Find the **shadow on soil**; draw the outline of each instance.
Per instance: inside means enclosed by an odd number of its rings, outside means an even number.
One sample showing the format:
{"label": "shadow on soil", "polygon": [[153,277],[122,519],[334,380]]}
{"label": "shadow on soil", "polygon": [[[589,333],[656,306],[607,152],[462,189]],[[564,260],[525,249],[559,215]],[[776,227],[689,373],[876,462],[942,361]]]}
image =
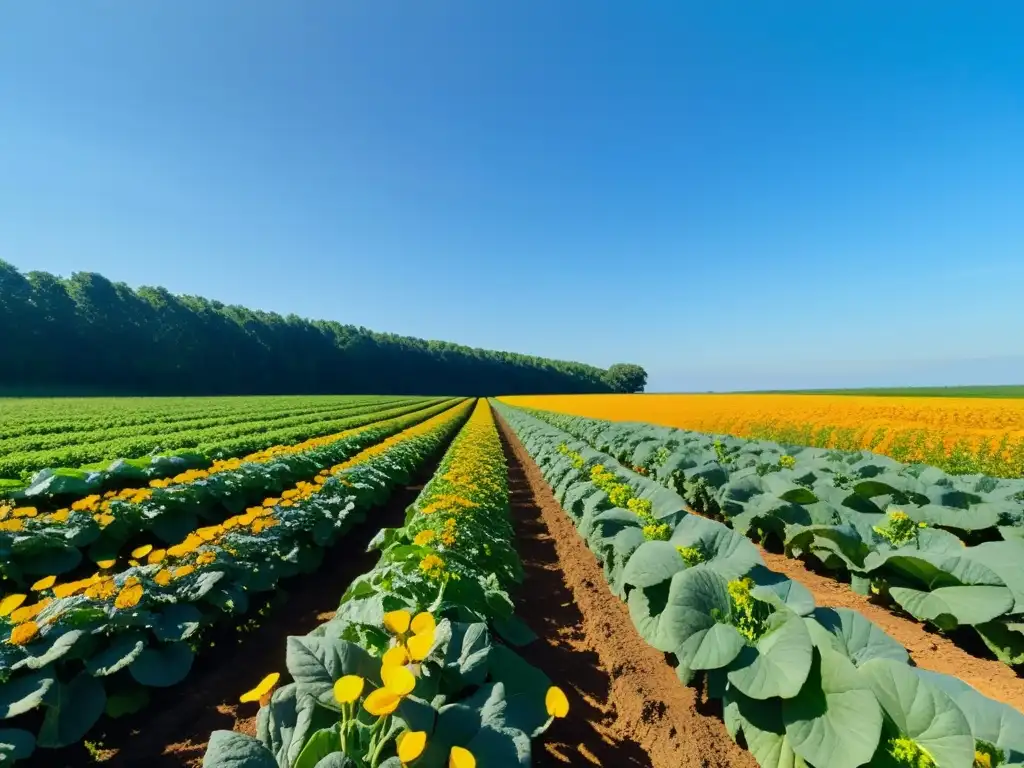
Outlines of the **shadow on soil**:
{"label": "shadow on soil", "polygon": [[593,727],[615,716],[594,705],[607,703],[612,683],[609,673],[601,668],[597,652],[577,649],[573,644],[584,639],[582,616],[562,575],[555,543],[542,518],[541,508],[537,505],[524,469],[502,434],[502,442],[509,470],[510,501],[517,548],[524,567],[525,579],[516,602],[517,613],[541,639],[517,650],[527,661],[542,669],[570,698],[570,714],[565,720],[557,720],[534,747],[533,764],[542,768],[573,766],[620,766],[649,768],[651,761],[638,742],[629,740],[611,741]]}

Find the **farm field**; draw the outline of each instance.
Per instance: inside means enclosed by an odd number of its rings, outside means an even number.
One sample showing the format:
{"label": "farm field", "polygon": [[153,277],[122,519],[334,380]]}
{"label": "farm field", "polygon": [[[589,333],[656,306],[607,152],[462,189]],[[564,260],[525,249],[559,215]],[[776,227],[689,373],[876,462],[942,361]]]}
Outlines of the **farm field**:
{"label": "farm field", "polygon": [[797,445],[855,450],[863,449],[889,456],[903,463],[922,462],[956,474],[978,473],[1002,477],[1024,477],[1024,399],[965,397],[893,397],[846,394],[691,394],[681,395],[645,394],[641,395],[517,396],[502,399],[509,404],[608,420],[647,422],[702,432],[740,436]]}
{"label": "farm field", "polygon": [[[0,503],[0,713],[0,754],[19,765],[202,765],[210,768],[327,766],[344,751],[354,766],[490,766],[595,764],[774,766],[779,749],[809,766],[884,765],[904,747],[942,755],[942,764],[970,768],[991,753],[999,766],[1024,763],[1023,638],[1016,530],[1024,503],[994,480],[974,507],[963,510],[945,496],[919,504],[906,479],[892,463],[856,508],[902,499],[915,523],[910,544],[886,511],[856,529],[870,543],[868,556],[824,525],[794,525],[792,510],[810,501],[775,483],[808,466],[802,453],[764,473],[763,498],[782,493],[789,512],[738,494],[706,472],[710,461],[729,473],[746,467],[743,441],[691,445],[708,460],[685,462],[671,429],[605,422],[515,407],[494,399],[356,398],[200,400],[193,415],[184,400],[163,411],[171,435],[180,421],[230,418],[235,404],[275,416],[309,408],[348,428],[240,456],[99,491],[69,481],[40,486],[33,496]],[[947,730],[937,735],[916,725],[919,707],[942,706]],[[709,709],[697,700],[703,683],[732,690]],[[786,720],[813,700],[825,703],[804,726]],[[110,430],[115,414],[102,410],[77,424]],[[958,565],[942,554],[944,536],[966,550]],[[169,406],[133,402],[124,420]],[[36,402],[31,422],[41,431],[47,407]],[[454,712],[479,725],[451,727]],[[926,567],[944,575],[913,583]],[[766,706],[783,713],[782,721],[765,720]],[[844,513],[842,497],[828,498],[834,513]]]}
{"label": "farm field", "polygon": [[0,400],[0,488],[23,487],[31,474],[44,468],[100,470],[116,459],[132,460],[138,468],[149,467],[148,454],[158,452],[162,455],[186,454],[181,458],[190,468],[277,445],[327,435],[353,423],[353,418],[387,408],[417,405],[425,398],[359,397],[136,398]]}

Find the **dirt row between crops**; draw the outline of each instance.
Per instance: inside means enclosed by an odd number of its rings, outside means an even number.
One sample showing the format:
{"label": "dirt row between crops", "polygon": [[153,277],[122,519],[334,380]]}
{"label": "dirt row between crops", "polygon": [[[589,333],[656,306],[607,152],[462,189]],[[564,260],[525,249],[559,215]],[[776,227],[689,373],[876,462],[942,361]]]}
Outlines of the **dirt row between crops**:
{"label": "dirt row between crops", "polygon": [[804,585],[811,591],[818,606],[857,610],[906,647],[916,666],[960,678],[986,696],[1008,704],[1024,713],[1024,680],[1010,667],[995,659],[978,658],[956,644],[951,639],[931,630],[911,618],[895,614],[885,606],[876,604],[867,597],[855,593],[849,585],[809,570],[802,561],[759,548],[768,568]]}
{"label": "dirt row between crops", "polygon": [[331,618],[346,588],[354,578],[371,569],[379,558],[379,552],[365,552],[369,540],[383,527],[401,526],[407,506],[412,503],[440,461],[440,455],[426,468],[415,483],[396,490],[385,505],[369,511],[366,522],[350,530],[326,553],[321,567],[311,574],[293,577],[283,585],[288,594],[250,635],[234,636],[227,630],[218,641],[217,647],[198,657],[188,678],[180,684],[164,690],[153,689],[151,703],[139,713],[100,727],[86,739],[99,746],[92,757],[83,745],[59,753],[37,749],[32,764],[47,768],[59,765],[74,768],[99,764],[113,768],[200,768],[210,734],[215,730],[235,730],[255,737],[259,703],[239,704],[239,696],[256,685],[266,675],[277,670],[287,679],[285,660],[287,636],[304,635]]}
{"label": "dirt row between crops", "polygon": [[662,654],[649,646],[636,632],[624,604],[610,592],[601,569],[552,494],[541,473],[511,430],[499,420],[508,461],[512,511],[517,535],[517,546],[527,575],[517,603],[517,612],[541,638],[518,651],[529,661],[544,670],[570,696],[570,714],[565,720],[556,721],[534,752],[534,765],[550,768],[554,766],[641,766],[649,768],[755,768],[756,760],[732,741],[710,703],[702,700],[694,689],[682,685]]}

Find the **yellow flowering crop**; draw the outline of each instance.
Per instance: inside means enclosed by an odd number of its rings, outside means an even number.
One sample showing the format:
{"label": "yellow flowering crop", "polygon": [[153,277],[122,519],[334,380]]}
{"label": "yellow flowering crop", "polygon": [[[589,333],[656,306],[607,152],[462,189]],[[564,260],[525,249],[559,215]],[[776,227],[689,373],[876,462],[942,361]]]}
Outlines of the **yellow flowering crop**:
{"label": "yellow flowering crop", "polygon": [[646,422],[696,431],[847,450],[867,449],[906,462],[923,462],[955,473],[978,472],[994,476],[1024,477],[1024,399],[775,394],[646,394],[642,395],[564,395],[500,398],[509,405],[540,409],[605,420]]}

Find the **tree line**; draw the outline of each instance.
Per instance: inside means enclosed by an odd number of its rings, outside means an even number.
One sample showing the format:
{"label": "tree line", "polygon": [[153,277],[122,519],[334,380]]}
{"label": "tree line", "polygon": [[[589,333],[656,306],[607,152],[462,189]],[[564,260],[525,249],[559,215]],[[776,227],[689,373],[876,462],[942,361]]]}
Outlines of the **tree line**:
{"label": "tree line", "polygon": [[151,287],[135,289],[91,272],[76,272],[66,279],[41,271],[22,272],[0,259],[0,390],[7,394],[214,395],[352,393],[486,395],[532,393],[592,393],[643,390],[647,374],[637,365],[618,364],[607,370],[584,364],[376,332],[362,327],[255,310]]}

